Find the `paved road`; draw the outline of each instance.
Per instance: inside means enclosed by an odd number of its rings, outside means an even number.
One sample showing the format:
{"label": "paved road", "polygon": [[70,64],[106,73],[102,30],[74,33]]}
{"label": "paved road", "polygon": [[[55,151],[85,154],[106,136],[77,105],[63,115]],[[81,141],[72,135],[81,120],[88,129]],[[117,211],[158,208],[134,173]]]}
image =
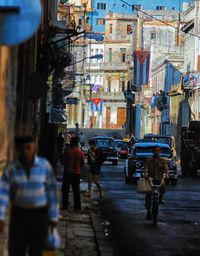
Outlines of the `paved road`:
{"label": "paved road", "polygon": [[172,186],[168,187],[165,197],[165,205],[160,206],[158,227],[154,227],[151,222],[145,220],[146,212],[144,208],[144,195],[140,195],[135,192],[136,188],[134,185],[125,185],[124,178],[122,172],[123,166],[121,162],[116,168],[111,165],[103,165],[102,174],[102,183],[104,187],[106,196],[102,203],[102,209],[105,219],[110,220],[112,233],[115,256],[168,256],[200,256],[200,179],[180,178],[177,186]]}

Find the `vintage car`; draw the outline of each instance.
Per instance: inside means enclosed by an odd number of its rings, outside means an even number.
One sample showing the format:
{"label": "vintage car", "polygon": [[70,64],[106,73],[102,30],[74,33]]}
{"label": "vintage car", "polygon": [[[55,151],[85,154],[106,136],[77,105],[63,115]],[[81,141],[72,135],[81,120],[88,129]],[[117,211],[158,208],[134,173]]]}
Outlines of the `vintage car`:
{"label": "vintage car", "polygon": [[143,140],[143,142],[155,142],[159,143],[168,144],[170,146],[172,154],[172,155],[176,160],[176,150],[175,139],[174,137],[170,135],[154,134],[145,134]]}
{"label": "vintage car", "polygon": [[108,136],[95,136],[94,139],[96,143],[96,146],[101,149],[103,156],[103,162],[108,161],[112,162],[113,165],[117,165],[118,163],[118,152],[115,146],[115,143],[113,138]]}
{"label": "vintage car", "polygon": [[161,143],[144,142],[142,143],[136,143],[132,149],[132,151],[129,155],[127,160],[125,160],[124,172],[125,174],[125,180],[126,184],[131,183],[137,183],[138,179],[144,175],[144,167],[146,159],[153,156],[153,149],[157,146],[158,146],[162,149],[161,156],[162,158],[166,159],[168,166],[170,182],[173,186],[177,184],[177,165],[175,160],[172,155],[171,149],[169,145]]}
{"label": "vintage car", "polygon": [[115,146],[118,152],[118,155],[120,159],[127,159],[128,155],[128,142],[127,142],[123,140],[116,139],[114,140],[115,142]]}

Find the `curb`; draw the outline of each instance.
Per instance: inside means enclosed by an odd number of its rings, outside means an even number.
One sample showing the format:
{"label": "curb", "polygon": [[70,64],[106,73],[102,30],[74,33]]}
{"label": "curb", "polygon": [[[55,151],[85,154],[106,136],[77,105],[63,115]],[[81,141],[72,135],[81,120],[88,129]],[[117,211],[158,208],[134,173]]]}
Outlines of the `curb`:
{"label": "curb", "polygon": [[[97,204],[96,208],[93,204],[91,208],[88,208],[88,211],[90,218],[94,234],[97,250],[99,256],[114,256],[114,251],[111,244],[111,238],[109,228],[109,222],[104,220],[101,214],[101,210],[99,205]],[[93,203],[98,203],[97,201],[93,201]]]}

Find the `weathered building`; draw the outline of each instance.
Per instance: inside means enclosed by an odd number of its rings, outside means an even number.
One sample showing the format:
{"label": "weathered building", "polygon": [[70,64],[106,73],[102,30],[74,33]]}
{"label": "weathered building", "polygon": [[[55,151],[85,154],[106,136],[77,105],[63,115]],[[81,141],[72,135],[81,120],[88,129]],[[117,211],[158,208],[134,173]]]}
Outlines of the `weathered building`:
{"label": "weathered building", "polygon": [[190,120],[200,120],[200,45],[198,36],[200,32],[200,12],[199,10],[200,6],[200,2],[196,0],[191,8],[184,13],[185,25],[181,28],[185,33],[184,53],[183,82],[184,98],[182,106],[182,111],[184,114],[182,120],[182,127],[188,127]]}
{"label": "weathered building", "polygon": [[[149,51],[151,55],[149,81],[147,85],[141,87],[141,91],[136,94],[136,102],[137,112],[141,121],[136,123],[141,127],[136,127],[137,132],[136,136],[142,136],[146,133],[150,132],[168,134],[170,133],[170,126],[169,122],[170,116],[170,101],[168,97],[164,98],[164,92],[168,92],[172,89],[169,87],[175,83],[169,79],[173,79],[173,74],[170,72],[171,68],[169,59],[173,58],[172,65],[176,66],[183,64],[183,34],[180,30],[176,30],[179,24],[179,12],[173,10],[171,11],[147,11],[148,15],[154,17],[163,16],[160,22],[142,14],[138,18],[139,28],[137,38],[137,49]],[[159,96],[163,97],[166,101],[160,109],[153,103],[155,99],[159,98]],[[166,108],[162,109],[165,104]]]}
{"label": "weathered building", "polygon": [[104,108],[102,113],[104,122],[103,123],[103,127],[108,128],[122,128],[122,126],[126,121],[126,101],[124,95],[130,85],[130,68],[132,63],[133,45],[133,34],[134,24],[136,24],[136,20],[133,16],[123,15],[118,14],[110,12],[106,17],[105,28],[104,55],[104,63],[103,67],[104,73],[104,79],[103,92],[100,94],[103,99],[103,104]]}

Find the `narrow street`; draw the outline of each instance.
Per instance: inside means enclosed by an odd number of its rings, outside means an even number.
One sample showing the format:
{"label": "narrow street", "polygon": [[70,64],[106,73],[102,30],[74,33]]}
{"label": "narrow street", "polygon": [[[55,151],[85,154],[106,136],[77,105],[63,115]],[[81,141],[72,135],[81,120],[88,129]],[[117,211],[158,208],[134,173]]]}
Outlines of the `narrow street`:
{"label": "narrow street", "polygon": [[[47,255],[72,256],[200,256],[200,79],[200,0],[102,0],[0,0],[0,256],[43,256]],[[150,194],[146,201],[148,212],[145,208],[145,194],[137,194],[137,184],[125,184],[144,175],[145,177],[149,176],[155,184],[147,190],[143,185],[140,191],[146,191]],[[168,168],[170,182],[177,185],[167,187],[163,202],[163,186],[158,182],[167,175]],[[147,220],[158,208],[160,202],[157,224]],[[124,172],[124,158],[129,158]],[[158,198],[157,188],[161,193]]]}
{"label": "narrow street", "polygon": [[104,218],[111,222],[111,230],[115,256],[137,256],[139,255],[144,256],[148,255],[155,256],[178,256],[189,255],[191,256],[200,255],[200,248],[198,245],[200,238],[200,215],[199,194],[200,190],[199,183],[199,179],[184,178],[179,178],[178,185],[167,187],[167,192],[165,196],[165,204],[159,207],[159,217],[158,227],[154,227],[151,221],[145,220],[146,214],[144,207],[144,195],[136,193],[136,185],[126,185],[124,181],[123,173],[123,163],[121,162],[117,167],[107,164],[103,165],[102,172],[102,181],[105,191],[105,198],[102,203],[102,209]]}

